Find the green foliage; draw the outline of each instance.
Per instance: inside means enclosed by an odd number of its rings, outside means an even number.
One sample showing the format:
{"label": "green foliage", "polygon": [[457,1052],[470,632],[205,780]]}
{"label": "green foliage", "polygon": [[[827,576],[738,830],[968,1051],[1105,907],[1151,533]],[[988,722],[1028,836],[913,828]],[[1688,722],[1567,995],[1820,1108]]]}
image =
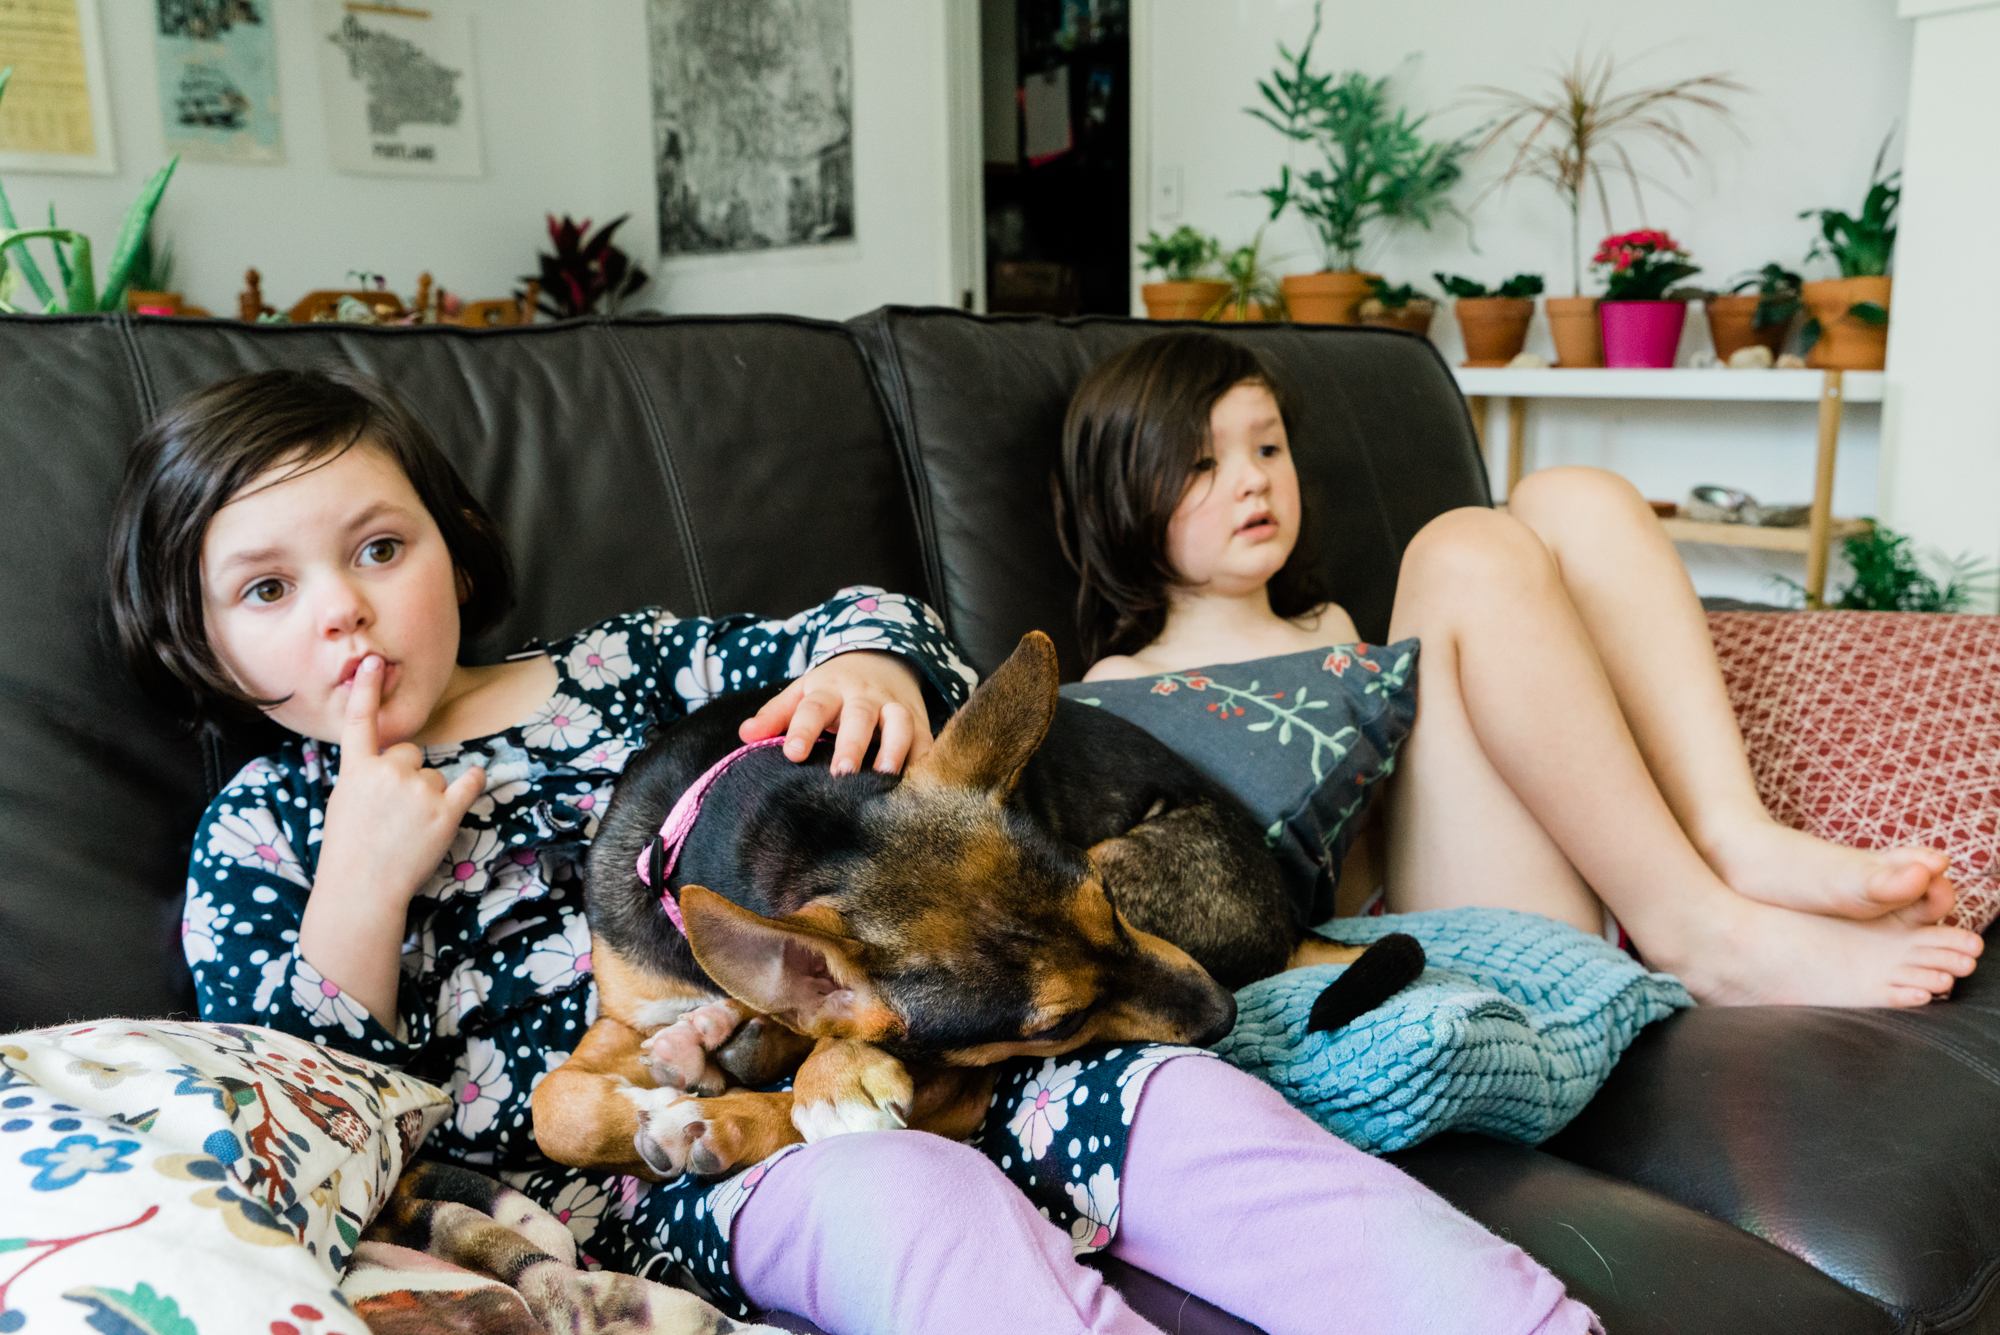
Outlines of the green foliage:
{"label": "green foliage", "polygon": [[1188,225],[1183,225],[1163,238],[1157,231],[1150,231],[1147,239],[1136,247],[1147,270],[1162,272],[1164,282],[1184,282],[1198,279],[1216,263],[1221,249],[1219,240]]}
{"label": "green foliage", "polygon": [[1460,276],[1437,272],[1432,276],[1448,294],[1456,298],[1476,299],[1494,296],[1513,299],[1531,298],[1544,292],[1544,282],[1540,275],[1524,273],[1506,279],[1497,290],[1490,290],[1482,283]]}
{"label": "green foliage", "polygon": [[[20,228],[4,192],[0,189],[0,255],[12,260],[48,313],[75,313],[121,309],[137,256],[146,242],[152,218],[179,159],[175,156],[151,178],[129,210],[115,245],[102,291],[96,285],[90,241],[80,233],[55,226],[53,207],[50,212],[51,226],[44,228]],[[29,240],[47,240],[64,287],[60,297],[52,290],[27,247]],[[0,97],[4,94],[13,69],[0,69]],[[7,301],[5,292],[0,292],[0,305]]]}
{"label": "green foliage", "polygon": [[1410,284],[1392,285],[1381,277],[1370,277],[1368,280],[1374,300],[1387,310],[1400,310],[1419,300],[1430,301],[1430,297]]}
{"label": "green foliage", "polygon": [[[1842,550],[1855,578],[1825,606],[1848,610],[1948,613],[1961,611],[1976,597],[1992,593],[1997,569],[1965,553],[1953,559],[1933,551],[1925,556],[1938,573],[1934,576],[1924,570],[1908,536],[1879,525],[1872,530],[1846,538]],[[1795,581],[1779,578],[1801,599],[1805,591]]]}
{"label": "green foliage", "polygon": [[1802,308],[1802,277],[1772,261],[1748,276],[1741,279],[1728,291],[1732,294],[1740,294],[1754,289],[1760,296],[1753,317],[1753,327],[1761,329],[1788,324]]}
{"label": "green foliage", "polygon": [[1809,260],[1824,256],[1837,262],[1842,278],[1887,275],[1897,233],[1896,215],[1900,201],[1900,171],[1883,175],[1882,168],[1894,131],[1881,147],[1871,171],[1870,184],[1858,217],[1833,209],[1807,210],[1798,215],[1802,218],[1818,217],[1821,233],[1805,257]]}
{"label": "green foliage", "polygon": [[1315,0],[1313,23],[1305,43],[1296,54],[1280,44],[1281,65],[1257,85],[1267,105],[1245,110],[1291,140],[1317,149],[1325,163],[1294,176],[1289,166],[1282,167],[1279,184],[1261,191],[1275,220],[1288,206],[1297,210],[1318,233],[1326,269],[1357,270],[1369,227],[1415,223],[1429,230],[1439,215],[1464,216],[1445,196],[1461,181],[1468,140],[1427,141],[1420,132],[1427,118],[1389,107],[1388,78],[1371,79],[1358,71],[1340,75],[1314,72],[1310,67],[1312,49],[1321,28],[1321,0]]}
{"label": "green foliage", "polygon": [[1224,258],[1222,278],[1229,286],[1228,291],[1205,313],[1204,318],[1216,319],[1232,309],[1243,315],[1247,307],[1262,307],[1268,313],[1284,319],[1287,313],[1280,278],[1270,266],[1273,262],[1262,253],[1263,235],[1261,228],[1251,242],[1234,250]]}

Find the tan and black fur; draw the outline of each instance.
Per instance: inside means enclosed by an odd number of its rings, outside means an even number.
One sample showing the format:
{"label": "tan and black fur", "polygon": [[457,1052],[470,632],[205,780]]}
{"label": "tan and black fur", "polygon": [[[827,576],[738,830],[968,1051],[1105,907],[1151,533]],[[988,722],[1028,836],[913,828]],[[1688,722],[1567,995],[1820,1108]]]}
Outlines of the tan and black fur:
{"label": "tan and black fur", "polygon": [[[999,1061],[1107,1041],[1214,1042],[1234,1023],[1232,989],[1295,964],[1350,961],[1362,953],[1306,934],[1247,813],[1163,745],[1123,720],[1057,699],[1054,647],[1032,632],[905,775],[830,775],[823,750],[801,765],[768,750],[743,759],[714,785],[671,877],[688,930],[682,938],[633,868],[676,797],[737,743],[737,728],[770,693],[725,697],[669,729],[630,763],[596,836],[587,881],[600,1019],[568,1060],[534,1096],[535,1132],[544,1152],[562,1162],[663,1178],[739,1168],[801,1138],[902,1124],[962,1137],[979,1123]],[[647,1053],[646,1039],[692,1009],[727,999],[733,1036],[694,1062]],[[1398,958],[1324,1007],[1336,1022],[1378,1003],[1421,967]],[[791,1093],[754,1090],[796,1070]]]}

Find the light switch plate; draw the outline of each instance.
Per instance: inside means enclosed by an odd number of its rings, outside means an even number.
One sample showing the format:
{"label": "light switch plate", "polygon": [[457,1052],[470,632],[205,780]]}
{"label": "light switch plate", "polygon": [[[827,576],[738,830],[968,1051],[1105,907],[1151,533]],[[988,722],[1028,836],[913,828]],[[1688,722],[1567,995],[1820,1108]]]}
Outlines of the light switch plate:
{"label": "light switch plate", "polygon": [[1154,169],[1153,212],[1155,217],[1164,219],[1178,217],[1182,210],[1182,168],[1177,165],[1159,165]]}

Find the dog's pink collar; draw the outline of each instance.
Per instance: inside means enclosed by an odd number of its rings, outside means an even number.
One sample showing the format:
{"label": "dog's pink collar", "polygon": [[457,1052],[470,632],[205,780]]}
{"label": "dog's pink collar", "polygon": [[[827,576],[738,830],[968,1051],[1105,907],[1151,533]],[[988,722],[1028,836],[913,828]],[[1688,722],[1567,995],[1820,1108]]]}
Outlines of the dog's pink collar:
{"label": "dog's pink collar", "polygon": [[676,898],[665,882],[677,863],[679,854],[697,821],[704,798],[712,786],[735,764],[752,753],[783,744],[785,737],[779,736],[744,745],[729,753],[703,773],[681,796],[670,810],[657,836],[642,849],[638,856],[636,870],[640,883],[661,889],[661,906],[678,930],[686,937],[687,929]]}

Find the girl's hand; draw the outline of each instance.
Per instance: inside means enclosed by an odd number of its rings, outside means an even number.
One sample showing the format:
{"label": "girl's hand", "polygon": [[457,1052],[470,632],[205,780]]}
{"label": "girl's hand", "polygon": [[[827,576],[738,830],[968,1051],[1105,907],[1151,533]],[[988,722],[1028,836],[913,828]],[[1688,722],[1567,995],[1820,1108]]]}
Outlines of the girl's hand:
{"label": "girl's hand", "polygon": [[890,774],[921,757],[931,744],[926,707],[918,674],[898,655],[873,651],[853,651],[836,656],[798,678],[741,726],[738,736],[747,743],[785,734],[784,755],[794,761],[804,761],[823,730],[838,724],[831,773],[856,773],[879,726],[880,739],[874,768]]}
{"label": "girl's hand", "polygon": [[475,766],[448,784],[439,772],[424,766],[422,749],[408,742],[380,750],[378,738],[382,659],[370,654],[355,672],[343,727],[338,781],[329,800],[317,873],[300,931],[299,950],[321,974],[349,993],[393,1032],[401,945],[408,902],[441,861],[469,807],[484,789],[484,769]]}

